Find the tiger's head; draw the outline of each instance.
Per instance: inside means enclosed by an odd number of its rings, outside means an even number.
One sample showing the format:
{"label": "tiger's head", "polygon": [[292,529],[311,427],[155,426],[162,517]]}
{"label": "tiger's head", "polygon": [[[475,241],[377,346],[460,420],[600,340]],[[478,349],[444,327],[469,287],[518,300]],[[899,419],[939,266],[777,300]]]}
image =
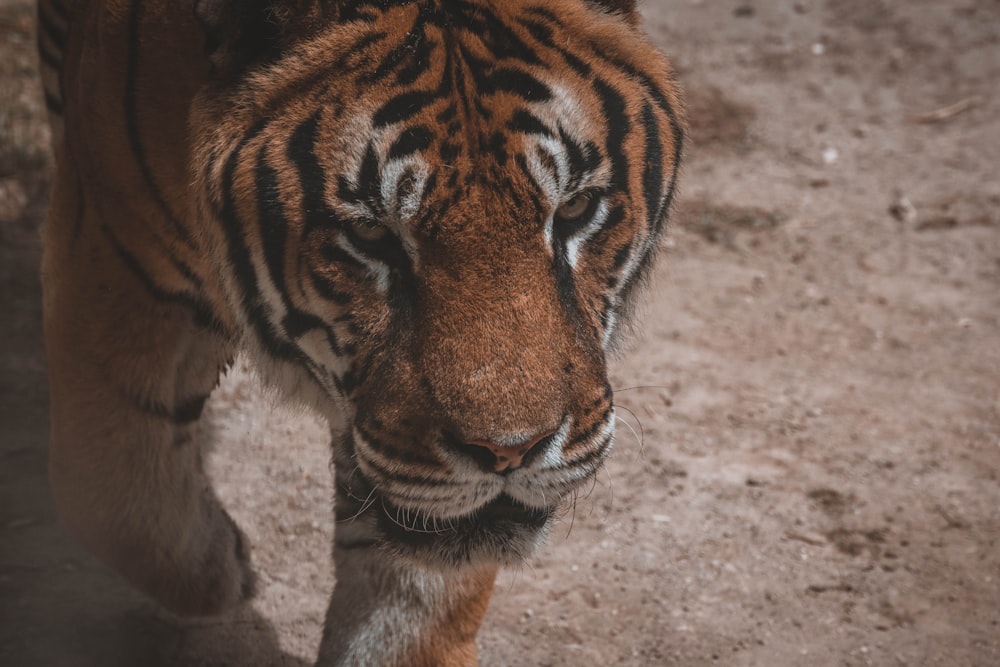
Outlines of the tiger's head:
{"label": "tiger's head", "polygon": [[593,0],[348,0],[330,3],[284,0],[248,4],[227,0],[202,0],[198,13],[206,29],[213,74],[194,109],[200,208],[230,302],[258,354],[337,424],[335,439],[338,540],[377,538],[395,553],[425,562],[518,562],[532,551],[561,502],[593,479],[612,446],[616,414],[605,365],[654,253],[671,204],[682,141],[679,98],[668,64],[640,32],[633,3]]}

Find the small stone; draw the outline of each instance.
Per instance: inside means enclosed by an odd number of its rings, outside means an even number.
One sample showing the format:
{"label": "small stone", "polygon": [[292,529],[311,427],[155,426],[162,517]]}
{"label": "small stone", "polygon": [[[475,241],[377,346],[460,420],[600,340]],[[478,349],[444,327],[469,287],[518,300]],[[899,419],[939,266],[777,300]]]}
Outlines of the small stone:
{"label": "small stone", "polygon": [[916,209],[908,198],[901,195],[890,206],[888,211],[892,217],[898,221],[910,224],[914,222],[917,216]]}

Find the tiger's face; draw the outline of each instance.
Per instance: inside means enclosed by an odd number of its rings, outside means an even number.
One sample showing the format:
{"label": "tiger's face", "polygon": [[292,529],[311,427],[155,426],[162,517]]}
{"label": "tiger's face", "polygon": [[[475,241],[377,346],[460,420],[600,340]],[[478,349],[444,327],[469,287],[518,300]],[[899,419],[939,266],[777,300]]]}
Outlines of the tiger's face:
{"label": "tiger's face", "polygon": [[651,260],[670,205],[681,142],[677,97],[666,63],[629,22],[577,0],[550,2],[426,1],[342,4],[325,25],[203,94],[194,125],[211,128],[203,135],[202,214],[217,220],[216,254],[230,301],[256,349],[342,426],[336,437],[338,520],[375,530],[388,549],[423,562],[519,561],[532,551],[561,502],[594,478],[612,445],[616,414],[605,365],[636,288]]}

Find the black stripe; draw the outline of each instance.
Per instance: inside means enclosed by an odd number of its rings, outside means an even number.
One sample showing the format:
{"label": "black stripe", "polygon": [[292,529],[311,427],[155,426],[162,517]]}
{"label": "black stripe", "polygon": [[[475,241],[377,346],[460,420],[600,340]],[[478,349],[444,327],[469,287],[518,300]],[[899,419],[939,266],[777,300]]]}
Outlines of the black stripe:
{"label": "black stripe", "polygon": [[[671,178],[666,190],[666,198],[661,209],[664,213],[670,210],[675,192],[676,181],[679,170],[679,164],[683,152],[684,140],[684,133],[675,110],[663,92],[650,76],[639,70],[630,64],[608,55],[592,44],[595,53],[612,65],[622,70],[632,78],[639,81],[648,91],[662,111],[666,114],[669,120],[674,142],[674,157]],[[666,216],[661,215],[659,222],[661,228]]]}
{"label": "black stripe", "polygon": [[282,320],[282,327],[289,338],[296,339],[311,331],[318,330],[322,332],[332,352],[337,356],[343,355],[343,350],[333,330],[320,317],[295,309],[290,309]]}
{"label": "black stripe", "polygon": [[[313,330],[319,329],[328,334],[330,333],[325,324],[321,319],[314,315],[290,308],[282,320],[282,326],[288,339],[296,339]],[[333,350],[339,354],[339,345],[335,345]]]}
{"label": "black stripe", "polygon": [[[334,544],[335,548],[346,551],[368,549],[376,548],[382,545],[384,540],[374,539],[359,539],[350,541],[337,539],[335,537]],[[353,514],[343,518],[338,518],[339,521],[348,521],[354,516]]]}
{"label": "black stripe", "polygon": [[643,109],[643,124],[646,134],[646,153],[644,157],[645,166],[643,176],[643,185],[647,215],[651,228],[658,230],[660,223],[659,217],[661,210],[663,183],[662,161],[663,153],[660,136],[659,124],[656,118],[651,105],[647,102]]}
{"label": "black stripe", "polygon": [[288,223],[281,203],[276,171],[266,163],[266,155],[269,144],[265,143],[259,153],[255,177],[259,208],[259,226],[266,264],[271,281],[280,297],[286,313],[281,324],[288,338],[295,339],[314,329],[321,329],[335,354],[340,354],[340,346],[331,330],[319,317],[299,310],[291,303],[285,282],[286,263],[285,258]]}
{"label": "black stripe", "polygon": [[559,130],[560,140],[567,149],[567,154],[570,164],[570,169],[575,178],[570,187],[575,187],[584,176],[594,171],[600,166],[602,159],[600,151],[597,145],[589,141],[585,145],[581,145],[568,135],[564,128],[560,126]]}
{"label": "black stripe", "polygon": [[140,52],[142,47],[139,32],[142,8],[142,0],[132,0],[129,18],[129,30],[124,106],[126,126],[132,153],[154,202],[185,244],[192,247],[192,239],[190,233],[181,223],[168,204],[157,184],[142,147],[141,136],[138,125],[137,98],[137,85]]}
{"label": "black stripe", "polygon": [[[161,402],[142,396],[137,395],[124,388],[119,388],[125,398],[131,402],[133,406],[149,416],[183,427],[193,423],[200,418],[209,395],[197,396],[182,400],[171,409]],[[182,444],[191,438],[183,439],[179,434],[174,444]]]}
{"label": "black stripe", "polygon": [[543,6],[540,5],[527,8],[527,13],[544,18],[558,27],[562,27],[562,23],[560,17]]}
{"label": "black stripe", "polygon": [[616,205],[608,213],[608,215],[601,228],[602,233],[608,233],[620,224],[626,218],[624,206]]}
{"label": "black stripe", "polygon": [[[596,44],[591,43],[590,46],[594,53],[612,66],[627,74],[629,78],[640,83],[660,109],[668,118],[674,142],[674,153],[669,182],[655,216],[654,234],[661,232],[671,208],[676,191],[676,184],[684,143],[684,134],[675,110],[666,95],[652,78],[629,63],[607,54]],[[635,272],[621,288],[622,299],[628,304],[631,296],[634,292],[634,286],[642,281],[648,274],[655,256],[656,247],[654,244],[641,260]]]}
{"label": "black stripe", "polygon": [[325,200],[326,185],[327,181],[322,168],[315,154],[314,149],[318,134],[320,112],[316,112],[294,130],[288,143],[287,156],[296,166],[302,190],[302,212],[308,229],[317,228],[327,228],[340,229],[342,225],[333,212],[329,208]]}
{"label": "black stripe", "polygon": [[184,278],[193,283],[196,288],[201,289],[203,285],[203,281],[200,276],[198,276],[188,264],[178,257],[170,253],[169,257],[172,265]]}
{"label": "black stripe", "polygon": [[[450,104],[436,115],[435,120],[441,125],[448,125],[453,120],[457,118],[458,112],[456,107],[454,104]],[[449,136],[453,135],[450,125],[448,131]]]}
{"label": "black stripe", "polygon": [[[452,165],[457,158],[464,152],[462,146],[458,143],[450,141],[444,141],[440,144],[439,153],[442,162],[448,165]],[[456,175],[457,171],[453,171],[451,175]]]}
{"label": "black stripe", "polygon": [[38,6],[39,37],[46,36],[61,52],[64,47],[67,35],[66,29],[57,25],[47,13],[47,4],[41,1]]}
{"label": "black stripe", "polygon": [[602,308],[600,318],[601,329],[606,332],[608,331],[610,323],[610,318],[614,308],[614,304],[609,296],[605,294],[601,298],[601,302]]}
{"label": "black stripe", "polygon": [[612,409],[611,405],[608,406],[600,417],[592,422],[585,430],[579,433],[564,446],[564,450],[568,451],[573,449],[577,445],[590,441],[596,432],[607,423]]}
{"label": "black stripe", "polygon": [[536,154],[546,171],[549,171],[553,179],[557,182],[559,181],[558,161],[556,159],[544,146],[536,146]]}
{"label": "black stripe", "polygon": [[602,78],[597,78],[594,82],[595,89],[600,97],[608,131],[605,144],[605,149],[612,163],[612,170],[610,189],[627,189],[628,163],[625,153],[625,140],[631,128],[631,123],[628,116],[626,104],[623,96]]}
{"label": "black stripe", "polygon": [[327,75],[331,72],[347,73],[356,70],[357,66],[349,64],[351,60],[359,60],[366,63],[368,59],[358,58],[368,48],[387,37],[386,32],[374,31],[366,34],[360,38],[346,49],[343,56],[332,64],[333,66],[327,70],[323,70],[323,74]]}
{"label": "black stripe", "polygon": [[434,43],[427,39],[424,26],[419,21],[408,31],[405,39],[390,50],[376,69],[361,79],[365,84],[371,85],[379,82],[393,72],[397,72],[396,84],[402,86],[410,85],[429,69],[431,63],[430,50]]}
{"label": "black stripe", "polygon": [[191,423],[199,419],[203,411],[208,395],[198,396],[187,399],[175,406],[173,414],[173,422],[180,424],[184,424]]}
{"label": "black stripe", "polygon": [[479,3],[463,2],[460,10],[455,10],[460,25],[476,36],[489,51],[494,61],[509,59],[532,64],[540,63],[535,51],[514,32],[504,19],[500,18],[487,6]]}
{"label": "black stripe", "polygon": [[[568,467],[582,467],[594,463],[598,463],[607,456],[609,447],[612,443],[614,438],[614,434],[608,434],[601,440],[594,444],[592,448],[588,448],[587,452],[581,456],[567,460],[563,463]],[[570,450],[567,447],[565,451]]]}
{"label": "black stripe", "polygon": [[575,281],[571,267],[565,253],[565,244],[556,241],[553,245],[557,292],[563,308],[573,321],[581,322],[583,318],[576,297]]}
{"label": "black stripe", "polygon": [[517,96],[529,102],[543,102],[551,99],[551,92],[547,86],[530,74],[520,69],[505,67],[501,67],[492,72],[486,80],[488,87],[487,92],[506,92]]}
{"label": "black stripe", "polygon": [[259,150],[255,174],[255,184],[258,203],[258,224],[265,261],[272,282],[284,301],[285,263],[285,258],[288,224],[280,198],[277,173],[267,162],[267,152],[270,142],[265,142]]}
{"label": "black stripe", "polygon": [[52,68],[58,72],[60,72],[62,67],[62,54],[56,54],[50,51],[50,47],[41,41],[37,43],[39,56],[42,63]]}
{"label": "black stripe", "polygon": [[364,83],[369,85],[378,83],[387,76],[399,67],[399,65],[414,51],[416,44],[416,40],[422,39],[420,35],[411,30],[403,41],[392,48],[375,70],[361,77],[360,80]]}
{"label": "black stripe", "polygon": [[433,136],[430,130],[424,126],[417,126],[406,129],[396,140],[390,149],[389,154],[389,159],[398,159],[426,149],[432,142]]}
{"label": "black stripe", "polygon": [[553,135],[551,131],[539,118],[528,111],[523,109],[519,109],[513,115],[507,124],[508,129],[517,132],[552,137]]}
{"label": "black stripe", "polygon": [[[484,153],[491,156],[493,163],[502,168],[506,166],[509,157],[507,149],[507,143],[508,135],[499,130],[491,134],[489,137],[481,136],[480,141],[480,146]],[[494,183],[494,186],[500,189],[500,191],[507,191],[508,184],[504,183]],[[502,178],[504,177],[502,170],[498,176]]]}
{"label": "black stripe", "polygon": [[373,143],[369,142],[358,173],[356,185],[352,185],[344,175],[338,176],[338,197],[346,203],[363,204],[369,208],[372,215],[378,217],[384,213],[381,192],[381,172],[378,156],[375,150]]}
{"label": "black stripe", "polygon": [[357,375],[353,366],[347,369],[347,371],[342,374],[341,383],[342,390],[345,395],[352,395],[359,383]]}
{"label": "black stripe", "polygon": [[[356,423],[355,427],[368,444],[371,449],[388,458],[392,459],[395,463],[415,465],[424,465],[434,469],[438,468],[441,462],[430,456],[422,456],[412,450],[406,451],[380,440],[363,425]],[[422,486],[456,485],[461,483],[444,480],[438,480],[430,479],[426,477],[412,477],[413,482]],[[371,463],[386,475],[395,479],[403,479],[410,480],[410,477],[400,477],[397,472],[385,469],[376,461],[369,459]]]}
{"label": "black stripe", "polygon": [[260,343],[268,353],[277,359],[297,363],[320,388],[325,387],[325,383],[320,379],[321,375],[331,381],[339,391],[340,387],[339,379],[315,363],[300,349],[289,340],[281,338],[275,324],[270,319],[268,310],[261,297],[258,281],[237,210],[234,192],[235,176],[244,148],[266,130],[266,121],[261,121],[251,128],[229,155],[224,166],[221,187],[223,201],[217,215],[221,221],[227,238],[228,258],[240,291],[240,301],[244,312]]}
{"label": "black stripe", "polygon": [[207,302],[200,299],[196,296],[179,292],[171,292],[158,285],[155,281],[145,270],[135,256],[130,253],[113,233],[109,227],[102,225],[102,230],[107,236],[126,267],[133,272],[150,295],[158,302],[182,305],[193,311],[196,325],[210,328],[223,335],[228,336],[232,335],[215,315],[212,306]]}
{"label": "black stripe", "polygon": [[311,282],[314,288],[323,298],[340,306],[348,306],[354,298],[352,293],[341,290],[339,285],[326,276],[318,272],[314,269],[310,267],[310,276]]}
{"label": "black stripe", "polygon": [[631,243],[625,243],[616,252],[613,261],[613,269],[616,271],[620,270],[624,265],[631,253],[632,248]]}
{"label": "black stripe", "polygon": [[411,85],[417,81],[423,74],[429,70],[432,62],[432,51],[438,44],[432,40],[424,38],[418,43],[409,62],[408,66],[403,67],[397,74],[396,79],[396,85],[403,87]]}
{"label": "black stripe", "polygon": [[44,99],[47,110],[56,115],[63,115],[63,107],[61,99],[57,98],[54,94],[47,90],[44,90]]}
{"label": "black stripe", "polygon": [[394,97],[384,104],[374,115],[372,121],[373,129],[379,128],[408,120],[432,103],[437,98],[436,94],[423,91],[408,91]]}
{"label": "black stripe", "polygon": [[413,0],[355,0],[351,2],[342,0],[337,6],[338,17],[343,21],[363,21],[371,19],[370,12],[376,9],[386,11],[392,8],[405,6],[411,4]]}
{"label": "black stripe", "polygon": [[566,49],[553,45],[552,47],[560,54],[567,63],[577,74],[586,79],[590,78],[593,70],[590,65],[570,51]]}
{"label": "black stripe", "polygon": [[240,289],[240,298],[244,311],[262,343],[269,353],[278,358],[291,361],[303,361],[301,352],[287,341],[280,339],[274,326],[267,316],[266,310],[260,299],[259,285],[236,208],[236,198],[234,194],[235,173],[243,151],[247,145],[263,132],[266,123],[261,122],[251,129],[229,155],[223,168],[222,190],[223,196],[222,209],[219,214],[228,243],[228,258]]}
{"label": "black stripe", "polygon": [[[443,479],[430,479],[426,476],[410,475],[403,473],[396,468],[387,468],[378,461],[371,458],[365,458],[367,464],[378,472],[381,476],[414,488],[432,489],[444,486],[461,486],[460,482]],[[415,460],[392,457],[392,463],[405,465],[426,463],[429,462],[421,459]],[[435,467],[440,464],[436,461],[428,461]],[[357,456],[363,456],[360,451]]]}
{"label": "black stripe", "polygon": [[538,42],[546,46],[551,46],[554,32],[552,28],[540,22],[531,20],[521,19],[519,22],[532,36]]}
{"label": "black stripe", "polygon": [[[343,233],[344,223],[325,202],[326,178],[314,150],[318,135],[320,116],[318,112],[296,127],[289,142],[288,157],[296,166],[303,193],[302,210],[305,221],[305,235],[311,234],[315,231],[332,230]],[[364,265],[352,255],[336,245],[324,243],[319,250],[324,260],[330,263],[340,262],[358,266]],[[354,190],[342,175],[339,179],[339,196],[347,202],[360,201],[363,195]],[[315,273],[311,278],[321,295],[333,295],[336,288],[331,285],[331,289],[325,289],[322,284],[329,281],[317,281]],[[339,302],[338,298],[334,297],[333,302]]]}

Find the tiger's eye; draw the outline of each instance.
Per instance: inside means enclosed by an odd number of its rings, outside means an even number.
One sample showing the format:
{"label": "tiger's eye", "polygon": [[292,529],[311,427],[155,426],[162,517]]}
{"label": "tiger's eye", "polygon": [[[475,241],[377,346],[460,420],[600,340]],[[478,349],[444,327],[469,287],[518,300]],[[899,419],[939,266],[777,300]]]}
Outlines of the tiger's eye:
{"label": "tiger's eye", "polygon": [[599,198],[594,192],[583,192],[576,195],[558,207],[554,215],[558,221],[566,223],[571,223],[583,221],[593,213]]}
{"label": "tiger's eye", "polygon": [[349,226],[350,234],[358,240],[367,243],[375,243],[384,239],[387,235],[388,231],[384,226],[364,221],[350,221]]}

